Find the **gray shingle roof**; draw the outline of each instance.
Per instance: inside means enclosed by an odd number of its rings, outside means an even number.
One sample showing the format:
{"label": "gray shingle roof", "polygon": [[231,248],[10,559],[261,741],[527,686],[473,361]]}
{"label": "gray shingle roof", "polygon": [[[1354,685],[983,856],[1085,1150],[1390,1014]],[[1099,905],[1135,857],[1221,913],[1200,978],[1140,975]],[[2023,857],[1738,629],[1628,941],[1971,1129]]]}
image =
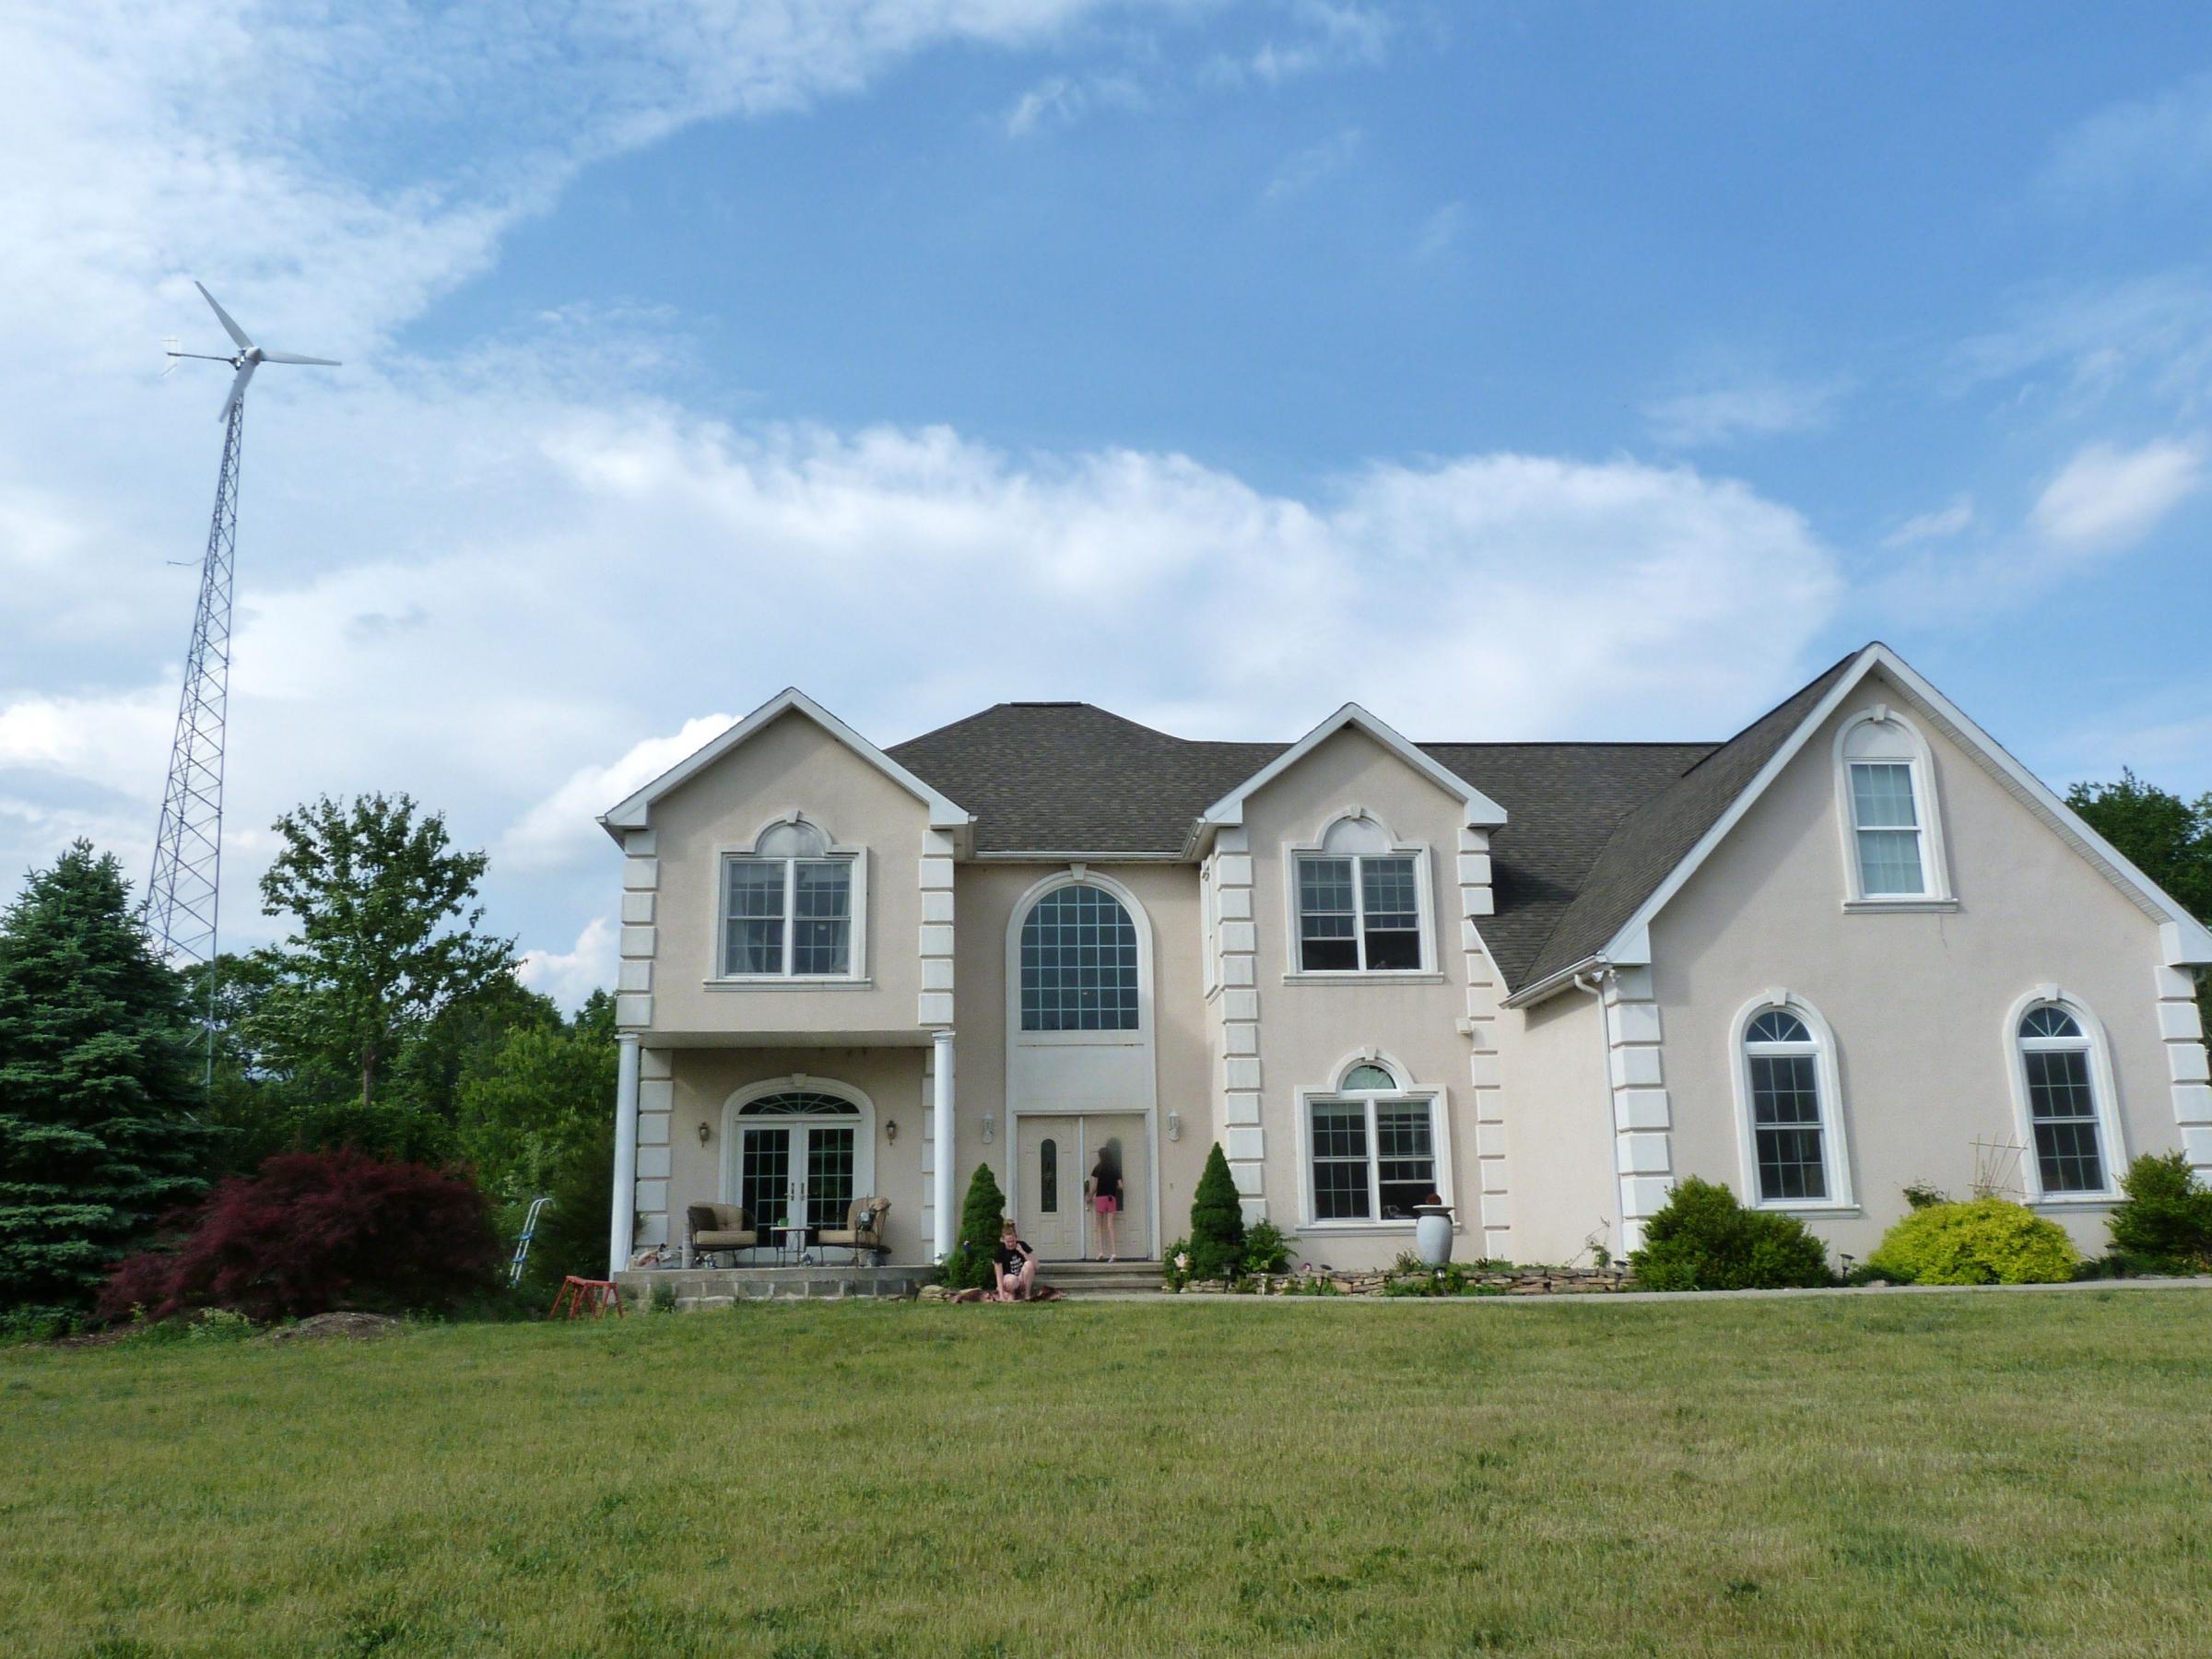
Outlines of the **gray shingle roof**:
{"label": "gray shingle roof", "polygon": [[[1494,913],[1481,928],[1510,988],[1519,988],[1598,951],[1733,801],[1850,661],[1848,657],[1726,743],[1419,744],[1424,752],[1504,806],[1510,821],[1492,835]],[[1199,815],[1290,745],[1182,740],[1085,703],[1003,703],[889,748],[888,755],[974,815],[977,853],[1175,854]]]}

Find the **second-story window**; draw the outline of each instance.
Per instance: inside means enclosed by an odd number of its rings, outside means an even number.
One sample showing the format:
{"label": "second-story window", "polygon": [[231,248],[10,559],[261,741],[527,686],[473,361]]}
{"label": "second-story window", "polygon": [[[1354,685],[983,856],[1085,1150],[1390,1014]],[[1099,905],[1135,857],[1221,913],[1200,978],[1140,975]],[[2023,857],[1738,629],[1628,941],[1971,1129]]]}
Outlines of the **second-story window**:
{"label": "second-story window", "polygon": [[1345,819],[1332,826],[1320,852],[1300,853],[1295,858],[1299,969],[1307,972],[1419,971],[1424,965],[1418,854],[1389,849],[1387,836],[1371,819]]}
{"label": "second-story window", "polygon": [[853,855],[830,853],[827,839],[817,827],[802,820],[773,825],[760,836],[752,853],[727,856],[724,865],[722,972],[730,977],[846,977],[853,971]]}

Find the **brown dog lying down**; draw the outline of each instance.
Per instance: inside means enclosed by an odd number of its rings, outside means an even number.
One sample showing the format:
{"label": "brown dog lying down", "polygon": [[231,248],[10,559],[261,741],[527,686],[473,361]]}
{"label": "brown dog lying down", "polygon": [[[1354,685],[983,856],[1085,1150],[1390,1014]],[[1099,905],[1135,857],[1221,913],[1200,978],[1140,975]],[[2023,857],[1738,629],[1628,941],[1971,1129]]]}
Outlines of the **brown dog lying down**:
{"label": "brown dog lying down", "polygon": [[[954,1302],[995,1302],[999,1300],[994,1292],[979,1288],[971,1288],[954,1293],[948,1300]],[[1033,1284],[1026,1300],[1034,1302],[1040,1302],[1064,1299],[1065,1292],[1043,1284]]]}

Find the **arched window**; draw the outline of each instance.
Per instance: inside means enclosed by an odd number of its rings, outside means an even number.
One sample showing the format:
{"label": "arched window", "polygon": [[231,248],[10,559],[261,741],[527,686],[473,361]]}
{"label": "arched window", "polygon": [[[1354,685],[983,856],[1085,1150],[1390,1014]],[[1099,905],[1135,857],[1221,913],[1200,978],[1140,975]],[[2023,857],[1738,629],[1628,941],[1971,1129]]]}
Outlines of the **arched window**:
{"label": "arched window", "polygon": [[2031,1148],[2031,1175],[2036,1194],[2050,1198],[2101,1196],[2109,1194],[2117,1132],[2110,1120],[2110,1081],[2087,1014],[2051,997],[2032,1002],[2016,1019],[2017,1083]]}
{"label": "arched window", "polygon": [[821,1079],[795,1077],[770,1081],[738,1092],[725,1103],[724,1194],[726,1200],[742,1205],[766,1245],[771,1232],[794,1226],[813,1230],[843,1227],[854,1197],[865,1194],[873,1177],[874,1112],[865,1094],[842,1084]]}
{"label": "arched window", "polygon": [[1297,971],[1314,973],[1419,971],[1426,959],[1420,897],[1422,862],[1418,851],[1394,845],[1386,829],[1371,816],[1347,814],[1329,824],[1318,845],[1297,851],[1292,860],[1298,937]]}
{"label": "arched window", "polygon": [[1055,1214],[1058,1210],[1058,1149],[1055,1137],[1045,1137],[1040,1145],[1040,1210],[1045,1214]]}
{"label": "arched window", "polygon": [[732,978],[851,977],[853,972],[857,855],[851,850],[835,848],[819,826],[800,818],[775,822],[760,832],[750,853],[726,854],[724,863],[722,975]]}
{"label": "arched window", "polygon": [[1391,1066],[1363,1058],[1343,1066],[1335,1088],[1302,1097],[1306,1121],[1306,1207],[1310,1225],[1396,1223],[1411,1226],[1416,1206],[1437,1195],[1445,1164],[1441,1101],[1433,1092],[1411,1090]]}
{"label": "arched window", "polygon": [[1948,900],[1948,892],[1929,752],[1919,733],[1885,705],[1877,705],[1845,725],[1838,739],[1838,789],[1846,829],[1850,901],[1864,905]]}
{"label": "arched window", "polygon": [[1785,994],[1771,994],[1738,1015],[1737,1077],[1746,1183],[1753,1204],[1780,1208],[1841,1207],[1851,1203],[1832,1039],[1823,1020],[1806,1002]]}
{"label": "arched window", "polygon": [[1128,912],[1113,894],[1086,882],[1054,888],[1035,903],[1022,925],[1019,947],[1020,1028],[1026,1031],[1112,1031],[1139,1028],[1139,971],[1137,935]]}

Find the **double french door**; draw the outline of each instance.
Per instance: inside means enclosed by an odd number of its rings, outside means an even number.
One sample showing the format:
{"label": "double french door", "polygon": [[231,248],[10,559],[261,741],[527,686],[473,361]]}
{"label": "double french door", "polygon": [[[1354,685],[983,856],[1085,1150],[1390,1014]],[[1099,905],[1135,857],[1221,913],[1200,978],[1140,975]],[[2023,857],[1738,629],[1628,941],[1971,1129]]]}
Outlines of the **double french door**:
{"label": "double french door", "polygon": [[806,1226],[809,1243],[821,1229],[842,1229],[856,1192],[858,1125],[853,1123],[806,1124],[787,1121],[742,1125],[737,1151],[736,1201],[744,1206],[766,1246],[774,1229]]}

